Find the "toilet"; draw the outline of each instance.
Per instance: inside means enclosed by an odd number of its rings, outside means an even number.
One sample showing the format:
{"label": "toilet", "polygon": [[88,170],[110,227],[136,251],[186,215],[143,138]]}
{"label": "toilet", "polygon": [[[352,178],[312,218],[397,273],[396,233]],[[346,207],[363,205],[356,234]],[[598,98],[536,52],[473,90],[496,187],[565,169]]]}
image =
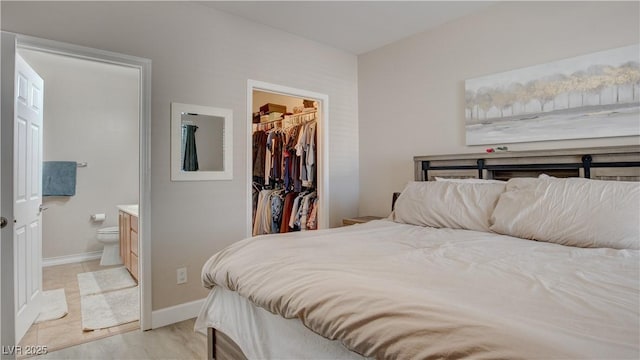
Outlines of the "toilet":
{"label": "toilet", "polygon": [[120,256],[119,231],[119,227],[115,226],[116,227],[108,227],[97,230],[97,237],[98,241],[102,243],[104,247],[100,263],[101,266],[115,265],[122,264]]}

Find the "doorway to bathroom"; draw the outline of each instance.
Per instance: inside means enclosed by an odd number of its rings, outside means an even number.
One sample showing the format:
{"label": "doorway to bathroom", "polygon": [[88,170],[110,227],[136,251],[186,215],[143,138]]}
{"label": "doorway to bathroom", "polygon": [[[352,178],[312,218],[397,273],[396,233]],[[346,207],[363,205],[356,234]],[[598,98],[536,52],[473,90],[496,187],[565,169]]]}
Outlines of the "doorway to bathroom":
{"label": "doorway to bathroom", "polygon": [[142,104],[142,68],[42,49],[35,46],[18,46],[17,54],[44,79],[44,114],[42,157],[42,246],[41,250],[42,266],[41,306],[39,318],[26,332],[16,329],[16,342],[22,346],[46,344],[50,351],[140,328],[140,289],[142,282],[138,257],[141,253],[138,239],[140,210],[138,205],[142,197],[140,164]]}

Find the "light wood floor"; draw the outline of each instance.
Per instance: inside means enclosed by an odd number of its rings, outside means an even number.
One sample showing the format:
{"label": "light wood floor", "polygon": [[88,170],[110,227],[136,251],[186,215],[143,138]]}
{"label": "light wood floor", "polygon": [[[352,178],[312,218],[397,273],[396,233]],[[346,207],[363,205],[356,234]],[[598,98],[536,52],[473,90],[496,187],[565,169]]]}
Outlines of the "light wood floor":
{"label": "light wood floor", "polygon": [[43,268],[43,290],[52,290],[64,287],[68,309],[68,314],[63,318],[32,325],[20,342],[21,346],[34,345],[46,345],[50,352],[67,347],[84,343],[138,329],[140,325],[138,321],[106,329],[86,332],[82,330],[81,320],[80,297],[77,278],[78,273],[102,270],[123,265],[109,266],[99,266],[100,259],[90,261]]}
{"label": "light wood floor", "polygon": [[112,336],[95,341],[67,348],[44,355],[36,358],[51,359],[136,359],[140,360],[151,359],[206,359],[206,335],[194,332],[194,318],[182,322],[149,331],[133,331],[126,333]]}

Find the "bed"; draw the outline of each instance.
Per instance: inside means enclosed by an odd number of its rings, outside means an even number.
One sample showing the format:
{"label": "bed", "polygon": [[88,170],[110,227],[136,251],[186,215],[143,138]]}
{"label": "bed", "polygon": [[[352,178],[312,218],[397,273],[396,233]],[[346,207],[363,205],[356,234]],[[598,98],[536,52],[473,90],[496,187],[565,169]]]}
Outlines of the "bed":
{"label": "bed", "polygon": [[[358,225],[318,231],[246,238],[213,255],[202,269],[203,285],[212,289],[196,322],[196,330],[209,333],[210,359],[323,359],[536,358],[638,358],[640,354],[640,185],[629,180],[639,180],[640,152],[638,146],[486,155],[477,154],[415,158],[416,181],[409,183],[397,200],[395,209],[389,218]],[[423,181],[446,177],[450,181]],[[606,181],[587,180],[583,177],[602,178]]]}

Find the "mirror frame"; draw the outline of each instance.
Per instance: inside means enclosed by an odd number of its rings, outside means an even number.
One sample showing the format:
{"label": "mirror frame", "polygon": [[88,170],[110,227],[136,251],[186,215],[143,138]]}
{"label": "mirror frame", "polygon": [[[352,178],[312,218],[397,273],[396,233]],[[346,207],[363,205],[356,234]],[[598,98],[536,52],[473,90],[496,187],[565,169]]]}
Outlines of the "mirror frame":
{"label": "mirror frame", "polygon": [[[199,181],[222,180],[232,180],[233,176],[232,152],[233,146],[233,111],[229,109],[173,102],[171,104],[171,181]],[[182,133],[181,128],[182,122],[181,118],[183,113],[192,113],[202,115],[206,115],[224,118],[223,149],[223,171],[192,171],[187,172],[181,170],[182,161],[181,156]]]}

